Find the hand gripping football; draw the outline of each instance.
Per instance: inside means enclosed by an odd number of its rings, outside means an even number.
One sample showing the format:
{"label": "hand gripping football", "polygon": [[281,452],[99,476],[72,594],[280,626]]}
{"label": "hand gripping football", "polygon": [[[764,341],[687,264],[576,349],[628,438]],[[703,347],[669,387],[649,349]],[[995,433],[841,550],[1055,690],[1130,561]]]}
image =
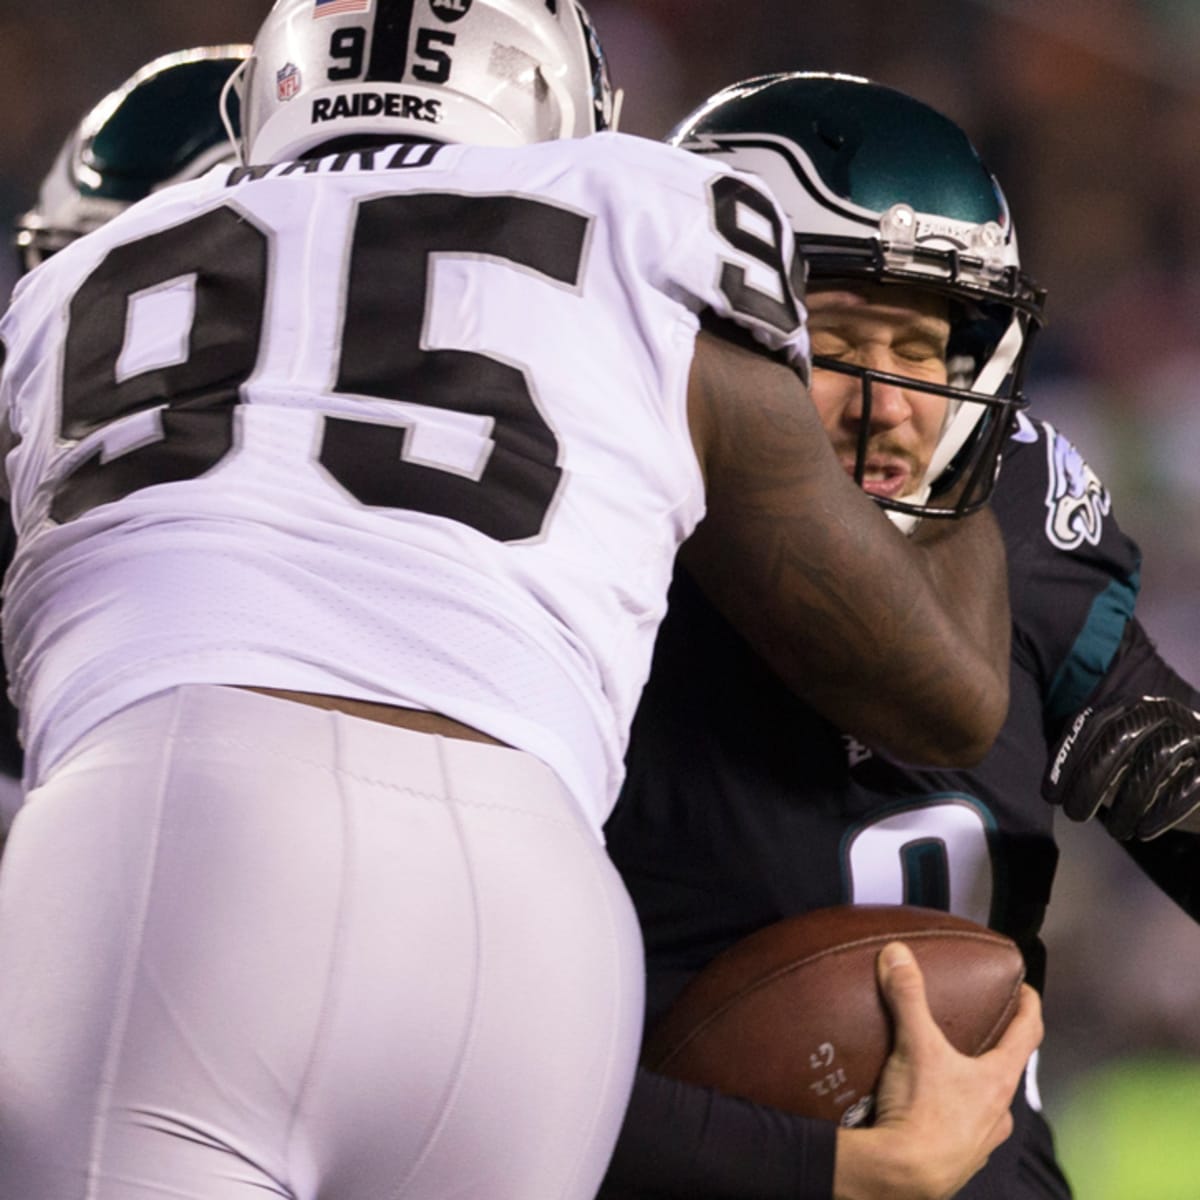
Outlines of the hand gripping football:
{"label": "hand gripping football", "polygon": [[807,1116],[854,1126],[869,1121],[876,1085],[892,1044],[891,1019],[876,982],[876,957],[887,941],[904,940],[922,968],[930,1010],[951,1044],[973,1056],[992,1048],[1015,1013],[1024,976],[1023,958],[1012,939],[971,921],[941,911],[910,906],[850,905],[812,911],[768,926],[727,949],[691,981],[646,1039],[642,1062],[658,1073]]}

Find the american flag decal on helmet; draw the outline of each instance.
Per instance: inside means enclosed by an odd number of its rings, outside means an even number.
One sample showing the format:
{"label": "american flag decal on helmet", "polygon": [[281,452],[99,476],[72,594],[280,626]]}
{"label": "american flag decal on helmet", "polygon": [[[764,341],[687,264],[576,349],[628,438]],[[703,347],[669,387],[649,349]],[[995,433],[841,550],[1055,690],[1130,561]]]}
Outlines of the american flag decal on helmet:
{"label": "american flag decal on helmet", "polygon": [[369,12],[373,0],[314,0],[313,19],[330,16]]}

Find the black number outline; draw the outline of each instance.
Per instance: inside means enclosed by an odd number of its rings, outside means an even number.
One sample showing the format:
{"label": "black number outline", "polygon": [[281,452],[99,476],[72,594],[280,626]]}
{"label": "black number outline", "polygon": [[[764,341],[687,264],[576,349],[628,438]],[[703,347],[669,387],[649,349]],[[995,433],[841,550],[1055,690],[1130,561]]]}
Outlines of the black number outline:
{"label": "black number outline", "polygon": [[[340,485],[363,504],[450,517],[503,542],[527,541],[540,536],[562,480],[557,437],[537,402],[527,371],[489,354],[450,349],[425,350],[420,344],[432,260],[439,255],[499,260],[569,289],[578,290],[586,257],[592,219],[563,206],[523,196],[417,192],[362,201],[357,214],[337,375],[332,389],[336,394],[369,395],[493,418],[490,451],[478,479],[406,459],[408,429],[329,417],[318,461]],[[395,279],[410,281],[409,298],[397,307],[379,303],[379,295],[393,292]],[[396,326],[417,333],[408,343],[395,336]],[[366,471],[366,455],[376,459]]]}
{"label": "black number outline", "polygon": [[[330,81],[337,82],[361,77],[366,63],[366,29],[360,26],[336,28],[331,34],[329,52],[330,57],[337,59],[345,58],[350,60],[347,66],[330,66],[326,74]],[[344,49],[339,47],[338,43],[347,41],[344,35],[349,35],[350,45]]]}
{"label": "black number outline", "polygon": [[[269,235],[233,206],[223,205],[182,223],[113,248],[81,284],[69,304],[60,387],[59,433],[64,441],[79,441],[136,413],[159,410],[159,436],[111,457],[103,446],[74,467],[60,483],[51,502],[50,517],[61,524],[95,507],[150,485],[196,478],[222,462],[234,446],[234,411],[241,400],[240,387],[254,370],[261,350],[268,299]],[[126,333],[128,303],[137,295],[190,275],[195,277],[195,310],[189,334],[187,356],[182,362],[117,379],[117,368]],[[238,253],[227,253],[232,242]]]}
{"label": "black number outline", "polygon": [[[407,509],[458,520],[501,542],[525,541],[542,535],[562,479],[557,436],[539,408],[527,369],[489,354],[450,349],[422,349],[431,258],[440,254],[500,260],[543,280],[578,291],[587,257],[592,218],[556,203],[522,196],[415,192],[360,201],[354,215],[344,275],[342,329],[332,395],[393,399],[490,418],[490,447],[478,478],[404,458],[411,423],[326,416],[316,461],[342,490],[366,506]],[[198,478],[221,464],[234,447],[234,412],[242,400],[241,388],[258,368],[271,301],[271,238],[234,205],[224,204],[165,230],[114,247],[81,284],[68,308],[59,432],[64,441],[79,441],[139,412],[161,410],[160,437],[109,457],[101,446],[60,480],[50,514],[59,523],[154,484]],[[136,295],[191,274],[196,277],[196,307],[184,361],[116,379],[129,303]]]}
{"label": "black number outline", "polygon": [[[438,84],[446,84],[450,79],[453,63],[451,56],[443,49],[438,48],[439,42],[441,46],[452,47],[456,44],[457,36],[453,31],[434,28],[420,28],[417,32],[414,50],[416,56],[425,62],[413,64],[411,73],[413,78],[422,82]],[[432,67],[424,65],[428,63],[437,64]]]}
{"label": "black number outline", "polygon": [[[734,312],[765,324],[786,335],[792,333],[801,323],[794,292],[795,276],[787,270],[784,250],[785,238],[792,238],[792,232],[781,220],[773,203],[761,192],[746,181],[732,176],[723,175],[711,180],[709,187],[714,222],[717,232],[733,247],[749,255],[775,273],[779,280],[783,301],[749,284],[745,269],[736,263],[723,262],[719,287]],[[740,204],[765,220],[772,231],[773,241],[767,242],[739,224],[737,211]]]}

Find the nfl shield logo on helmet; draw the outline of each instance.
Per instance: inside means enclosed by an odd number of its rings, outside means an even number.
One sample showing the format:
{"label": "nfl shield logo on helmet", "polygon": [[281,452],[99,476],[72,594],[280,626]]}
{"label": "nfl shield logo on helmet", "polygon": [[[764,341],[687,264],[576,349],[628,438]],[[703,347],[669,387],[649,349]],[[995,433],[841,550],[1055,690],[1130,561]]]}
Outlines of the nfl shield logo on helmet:
{"label": "nfl shield logo on helmet", "polygon": [[295,64],[289,62],[277,72],[277,96],[280,101],[287,101],[293,98],[299,91],[301,80],[301,73]]}

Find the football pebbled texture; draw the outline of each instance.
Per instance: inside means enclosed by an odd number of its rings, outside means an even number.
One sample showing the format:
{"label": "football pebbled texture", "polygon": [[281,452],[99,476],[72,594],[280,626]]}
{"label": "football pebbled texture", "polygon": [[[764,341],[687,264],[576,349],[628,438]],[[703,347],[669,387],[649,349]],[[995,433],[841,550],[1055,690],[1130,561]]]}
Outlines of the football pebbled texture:
{"label": "football pebbled texture", "polygon": [[1023,958],[1013,940],[974,922],[939,910],[910,906],[848,905],[811,911],[765,927],[725,950],[689,983],[646,1039],[642,1060],[654,1072],[803,1115],[855,1126],[870,1122],[874,1092],[892,1044],[891,1018],[876,981],[877,954],[888,941],[903,940],[922,968],[930,1010],[949,1041],[960,1051],[973,1056],[992,1048],[1015,1013],[1024,976]]}

